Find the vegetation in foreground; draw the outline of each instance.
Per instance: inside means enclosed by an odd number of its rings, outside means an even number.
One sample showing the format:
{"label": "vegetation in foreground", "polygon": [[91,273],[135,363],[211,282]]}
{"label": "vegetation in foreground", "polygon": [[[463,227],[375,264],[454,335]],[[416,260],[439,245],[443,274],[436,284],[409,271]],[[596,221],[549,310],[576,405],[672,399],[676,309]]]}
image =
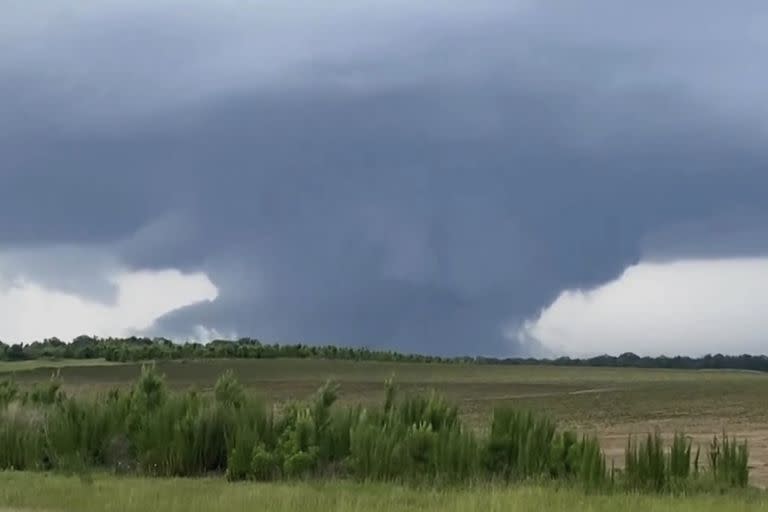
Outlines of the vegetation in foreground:
{"label": "vegetation in foreground", "polygon": [[640,512],[655,511],[688,512],[755,512],[768,510],[768,501],[763,493],[754,490],[731,492],[723,495],[707,494],[680,496],[628,493],[587,493],[571,488],[548,485],[523,485],[512,487],[497,485],[483,485],[471,487],[418,489],[390,484],[339,482],[312,483],[292,482],[261,484],[253,483],[229,484],[218,478],[186,479],[171,479],[120,477],[97,474],[90,479],[44,473],[0,472],[0,510],[21,511],[101,512],[107,510],[118,512],[233,512],[259,510],[278,512],[334,511],[339,512],[498,512],[536,511],[567,512],[588,510],[594,512]]}
{"label": "vegetation in foreground", "polygon": [[604,355],[584,359],[561,357],[555,359],[535,358],[444,357],[419,354],[408,354],[394,351],[331,345],[283,344],[265,344],[256,339],[244,338],[237,340],[215,340],[208,343],[176,343],[164,338],[102,338],[87,336],[79,336],[69,343],[53,338],[25,344],[18,343],[10,345],[0,342],[0,361],[24,361],[46,359],[74,359],[83,360],[102,359],[112,362],[135,362],[161,360],[238,358],[249,359],[297,358],[363,361],[437,363],[469,363],[482,364],[617,367],[712,370],[729,369],[768,372],[768,355],[708,355],[698,358],[678,356],[641,357],[632,353],[625,353],[618,356]]}
{"label": "vegetation in foreground", "polygon": [[461,423],[457,409],[435,394],[399,396],[391,382],[387,382],[384,402],[380,407],[334,406],[337,388],[327,383],[309,401],[291,404],[278,413],[245,392],[230,371],[218,380],[213,395],[168,392],[163,377],[152,367],[146,367],[129,393],[116,390],[91,398],[65,396],[57,380],[23,393],[10,380],[0,384],[0,469],[77,471],[83,473],[96,469],[155,476],[198,476],[220,471],[230,480],[282,480],[343,478],[416,484],[475,484],[486,482],[554,481],[580,485],[589,489],[624,489],[660,492],[740,488],[748,485],[747,446],[724,435],[705,448],[705,462],[700,447],[693,451],[691,441],[680,433],[668,449],[657,434],[627,443],[627,466],[622,472],[608,467],[596,439],[560,429],[549,418],[508,408],[496,408],[481,437]]}

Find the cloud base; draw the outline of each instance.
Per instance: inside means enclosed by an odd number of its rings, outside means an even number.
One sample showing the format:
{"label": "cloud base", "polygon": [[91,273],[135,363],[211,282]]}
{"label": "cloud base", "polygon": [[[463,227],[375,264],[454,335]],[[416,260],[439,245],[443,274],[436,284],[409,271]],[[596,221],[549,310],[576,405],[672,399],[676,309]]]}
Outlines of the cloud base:
{"label": "cloud base", "polygon": [[553,352],[575,356],[589,356],[603,354],[617,354],[629,351],[648,356],[681,354],[699,356],[711,353],[738,354],[764,354],[768,346],[768,258],[734,258],[730,259],[686,260],[659,263],[643,262],[627,268],[616,280],[589,290],[566,290],[536,318],[526,322],[517,334],[520,339],[536,340]]}

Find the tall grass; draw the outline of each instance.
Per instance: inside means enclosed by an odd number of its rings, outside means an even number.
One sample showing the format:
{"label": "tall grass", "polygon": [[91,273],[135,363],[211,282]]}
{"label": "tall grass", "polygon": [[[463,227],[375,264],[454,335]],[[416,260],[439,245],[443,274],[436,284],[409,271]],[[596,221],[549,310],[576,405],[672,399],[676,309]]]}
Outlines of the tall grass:
{"label": "tall grass", "polygon": [[34,390],[22,392],[11,382],[0,383],[0,469],[86,471],[95,468],[153,476],[196,476],[214,473],[225,474],[228,480],[269,480],[338,477],[366,481],[443,484],[552,480],[570,482],[591,489],[623,488],[657,492],[674,491],[698,486],[743,487],[748,484],[748,446],[724,435],[709,446],[707,468],[699,468],[699,449],[693,454],[691,441],[682,434],[676,435],[668,449],[658,432],[639,442],[628,440],[625,471],[609,470],[597,439],[558,429],[553,420],[529,411],[501,408],[494,410],[486,436],[462,425],[458,409],[435,393],[400,395],[391,380],[385,383],[385,398],[381,407],[337,406],[338,386],[328,382],[307,400],[290,404],[278,414],[242,388],[231,371],[222,375],[211,394],[169,392],[164,379],[152,366],[146,366],[130,391],[115,390],[89,399],[68,397],[62,391],[58,376]]}
{"label": "tall grass", "polygon": [[637,490],[664,491],[686,490],[692,482],[700,486],[709,486],[719,488],[738,487],[747,487],[749,478],[748,451],[746,440],[740,443],[724,434],[720,437],[715,436],[709,447],[709,465],[703,474],[700,467],[700,447],[693,453],[692,448],[692,441],[680,432],[675,435],[668,450],[660,434],[656,433],[648,435],[646,439],[639,442],[629,439],[625,453],[624,483],[629,488]]}
{"label": "tall grass", "polygon": [[709,455],[710,467],[715,480],[726,486],[732,486],[745,487],[748,483],[749,476],[748,457],[748,448],[746,440],[739,442],[734,438],[729,438],[724,431],[721,438],[715,436],[710,446]]}

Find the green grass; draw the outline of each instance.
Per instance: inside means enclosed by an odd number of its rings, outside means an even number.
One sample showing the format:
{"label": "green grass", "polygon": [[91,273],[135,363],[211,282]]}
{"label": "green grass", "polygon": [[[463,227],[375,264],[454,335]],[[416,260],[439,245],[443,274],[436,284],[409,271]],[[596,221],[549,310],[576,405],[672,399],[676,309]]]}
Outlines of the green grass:
{"label": "green grass", "polygon": [[549,511],[636,512],[659,511],[690,512],[725,512],[768,511],[768,501],[764,494],[752,491],[717,496],[707,495],[684,497],[623,494],[613,495],[591,495],[576,490],[543,486],[528,485],[509,487],[485,486],[468,489],[420,489],[384,484],[357,484],[344,482],[259,484],[253,483],[231,484],[219,479],[162,479],[124,478],[96,474],[92,479],[35,473],[0,473],[0,511],[84,512],[109,510],[115,512],[151,511],[176,512],[230,512],[264,510],[272,512],[305,512],[309,511],[366,512],[482,512]]}
{"label": "green grass", "polygon": [[4,373],[25,372],[30,370],[45,369],[53,369],[71,367],[75,367],[112,366],[120,363],[109,362],[104,359],[84,359],[80,360],[74,359],[34,359],[36,360],[17,361],[13,362],[5,361],[0,361],[0,373]]}

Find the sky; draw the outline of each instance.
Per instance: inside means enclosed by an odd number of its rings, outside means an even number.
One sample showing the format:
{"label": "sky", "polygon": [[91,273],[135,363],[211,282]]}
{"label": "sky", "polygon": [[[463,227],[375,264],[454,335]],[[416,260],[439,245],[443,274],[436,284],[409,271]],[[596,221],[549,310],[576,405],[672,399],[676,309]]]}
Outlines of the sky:
{"label": "sky", "polygon": [[0,339],[9,344],[51,337],[147,335],[199,341],[246,336],[281,342],[330,343],[446,355],[536,355],[764,353],[768,350],[768,114],[767,89],[768,5],[761,1],[661,2],[498,0],[346,0],[278,2],[273,0],[106,0],[99,2],[5,0],[0,25]]}

